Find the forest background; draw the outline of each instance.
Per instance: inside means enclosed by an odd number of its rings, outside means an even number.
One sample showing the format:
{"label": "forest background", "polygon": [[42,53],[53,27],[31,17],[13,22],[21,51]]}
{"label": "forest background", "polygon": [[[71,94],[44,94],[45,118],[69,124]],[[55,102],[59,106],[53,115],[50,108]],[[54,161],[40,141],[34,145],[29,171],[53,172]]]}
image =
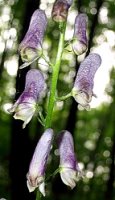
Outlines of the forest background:
{"label": "forest background", "polygon": [[[85,177],[77,182],[77,187],[71,191],[62,183],[58,174],[48,185],[48,192],[47,199],[58,200],[76,200],[115,200],[115,117],[115,29],[115,4],[114,0],[82,0],[75,0],[72,7],[69,12],[66,34],[66,40],[71,39],[73,32],[72,33],[75,16],[80,12],[88,14],[88,37],[89,39],[87,55],[91,52],[96,52],[100,54],[102,58],[102,64],[95,77],[95,83],[94,92],[97,93],[98,98],[92,100],[91,106],[92,108],[90,112],[77,110],[77,104],[72,98],[68,99],[65,103],[61,102],[56,103],[53,118],[53,129],[57,132],[63,129],[69,130],[74,137],[76,153],[80,168],[84,171]],[[32,13],[39,7],[45,11],[49,20],[44,42],[44,53],[54,62],[58,45],[59,31],[57,24],[52,21],[51,16],[51,11],[54,0],[0,0],[0,198],[4,198],[10,200],[35,200],[35,193],[29,194],[26,184],[26,175],[31,157],[37,142],[43,130],[36,118],[34,117],[30,124],[23,130],[22,127],[22,122],[18,120],[14,120],[7,110],[10,108],[15,99],[19,97],[24,88],[25,76],[30,67],[18,71],[18,67],[21,63],[18,52],[18,45],[26,33]],[[84,58],[85,54],[78,57],[68,52],[64,52],[61,67],[58,83],[58,90],[60,96],[71,90],[74,78],[80,63]],[[39,67],[44,73],[49,88],[50,86],[50,75],[48,67],[41,58]],[[48,165],[48,173],[56,169],[59,162],[55,152],[51,152],[56,156],[50,157],[50,168]],[[46,100],[45,96],[40,105],[46,109]]]}

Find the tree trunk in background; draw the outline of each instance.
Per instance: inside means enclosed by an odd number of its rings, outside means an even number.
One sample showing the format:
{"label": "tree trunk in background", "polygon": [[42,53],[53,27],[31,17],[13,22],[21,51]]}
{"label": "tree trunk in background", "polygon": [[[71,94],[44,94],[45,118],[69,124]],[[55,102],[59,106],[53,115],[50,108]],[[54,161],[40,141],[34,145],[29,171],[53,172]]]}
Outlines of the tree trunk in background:
{"label": "tree trunk in background", "polygon": [[93,39],[95,35],[96,25],[97,27],[99,14],[101,8],[104,1],[105,0],[97,0],[96,3],[96,10],[97,10],[96,14],[95,14],[93,19],[92,22],[90,29],[91,30],[89,34],[89,35],[88,49],[86,55],[87,57],[90,52],[90,50],[93,44]]}
{"label": "tree trunk in background", "polygon": [[[30,200],[34,199],[34,194],[30,194],[28,191],[26,184],[26,175],[28,171],[28,168],[29,164],[32,154],[31,146],[28,134],[28,128],[22,129],[22,122],[17,120],[14,120],[13,118],[12,123],[11,143],[11,149],[10,166],[11,186],[11,191],[12,191],[11,195],[11,199],[14,200]],[[21,39],[23,38],[28,28],[31,16],[35,9],[37,9],[39,5],[39,1],[37,0],[28,0],[21,3],[24,3],[25,9],[23,24],[22,28]],[[18,70],[16,80],[16,98],[14,99],[17,99],[23,90],[24,89],[25,77],[26,74],[29,69],[29,67],[26,68],[22,70]],[[21,60],[19,60],[19,65],[21,64]]]}
{"label": "tree trunk in background", "polygon": [[5,40],[5,45],[4,52],[2,54],[0,64],[0,82],[1,80],[4,67],[4,63],[6,58],[7,51],[6,50],[6,42]]}

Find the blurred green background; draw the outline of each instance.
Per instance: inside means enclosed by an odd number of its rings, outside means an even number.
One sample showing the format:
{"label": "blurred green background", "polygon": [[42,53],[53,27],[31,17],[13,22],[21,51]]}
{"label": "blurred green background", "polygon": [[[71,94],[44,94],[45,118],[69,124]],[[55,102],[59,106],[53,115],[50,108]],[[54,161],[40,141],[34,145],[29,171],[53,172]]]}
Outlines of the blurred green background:
{"label": "blurred green background", "polygon": [[[89,40],[87,56],[89,52],[96,52],[100,54],[102,58],[102,66],[96,76],[94,92],[98,94],[98,99],[93,99],[91,106],[92,108],[90,112],[77,110],[77,104],[72,98],[64,102],[56,102],[53,118],[53,128],[56,133],[63,129],[68,129],[74,137],[76,154],[79,164],[85,175],[83,179],[78,180],[76,188],[71,191],[62,183],[58,175],[47,183],[46,188],[47,195],[46,199],[61,200],[76,200],[115,200],[115,112],[115,32],[115,0],[98,0],[94,1],[86,0],[81,1],[79,0],[74,2],[72,7],[69,12],[67,29],[66,34],[66,40],[71,39],[73,32],[74,19],[78,12],[85,12],[88,16],[88,36]],[[51,16],[51,11],[54,0],[0,0],[0,198],[4,198],[10,200],[35,200],[35,194],[29,194],[26,185],[26,175],[31,157],[36,144],[43,130],[35,116],[26,129],[22,130],[22,122],[14,120],[7,110],[18,97],[24,89],[25,76],[30,67],[18,71],[18,67],[21,63],[18,52],[18,45],[28,28],[30,18],[34,10],[39,7],[45,10],[49,21],[43,46],[45,55],[54,63],[58,44],[59,32],[57,24],[52,21]],[[79,64],[85,56],[85,54],[77,58],[74,54],[64,51],[58,83],[58,93],[60,96],[66,94],[71,90],[76,72],[77,72]],[[38,67],[43,71],[47,84],[46,94],[50,86],[51,74],[46,64],[41,58],[33,67]],[[58,167],[59,159],[56,155],[55,150],[52,150],[52,154],[49,160],[47,170],[47,176],[51,173]],[[44,95],[41,105],[45,116],[47,105],[47,95]]]}

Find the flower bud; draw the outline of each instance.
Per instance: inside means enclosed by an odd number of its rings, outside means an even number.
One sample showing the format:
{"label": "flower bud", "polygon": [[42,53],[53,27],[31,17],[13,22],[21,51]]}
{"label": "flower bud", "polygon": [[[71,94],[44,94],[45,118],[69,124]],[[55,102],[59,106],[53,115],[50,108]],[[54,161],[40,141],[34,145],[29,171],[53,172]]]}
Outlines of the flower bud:
{"label": "flower bud", "polygon": [[[33,14],[31,18],[30,24],[27,32],[24,38],[19,46],[19,50],[21,55],[22,60],[25,62],[31,62],[35,60],[35,59],[40,57],[42,53],[42,46],[44,35],[44,33],[46,29],[47,24],[47,20],[45,12],[43,10],[37,9]],[[26,64],[25,66],[27,66]]]}
{"label": "flower bud", "polygon": [[75,81],[74,86],[72,90],[72,92],[73,96],[78,103],[79,104],[80,104],[82,109],[82,107],[85,108],[87,110],[89,110],[90,107],[89,104],[91,102],[92,96],[94,96],[93,92],[94,80],[93,81],[96,72],[99,67],[101,64],[101,58],[98,54],[94,53],[90,53],[80,65]]}
{"label": "flower bud", "polygon": [[58,22],[62,22],[66,21],[68,13],[68,10],[72,4],[73,0],[56,0],[53,7],[52,13],[52,17],[54,21]]}
{"label": "flower bud", "polygon": [[39,70],[35,69],[32,69],[27,72],[26,79],[25,88],[23,92],[13,106],[9,111],[10,113],[15,112],[14,116],[12,116],[16,119],[19,119],[23,121],[24,121],[23,128],[25,128],[26,124],[28,124],[34,114],[36,109],[36,105],[37,101],[41,95],[43,88],[44,90],[45,83],[44,78],[42,74]]}
{"label": "flower bud", "polygon": [[78,14],[78,15],[75,20],[74,28],[73,43],[72,41],[73,52],[74,50],[75,54],[80,55],[86,51],[88,42],[87,39],[86,33],[87,25],[87,21],[88,19],[86,14]]}
{"label": "flower bud", "polygon": [[47,129],[43,134],[38,142],[29,167],[29,171],[27,175],[27,186],[29,190],[29,192],[33,192],[35,189],[39,187],[40,192],[45,196],[45,185],[44,181],[45,177],[45,173],[47,161],[51,148],[53,137],[53,130],[51,129]]}
{"label": "flower bud", "polygon": [[79,172],[79,169],[75,154],[74,150],[74,146],[73,139],[71,133],[66,130],[65,130],[61,132],[58,139],[59,139],[59,147],[60,163],[60,175],[63,182],[65,184],[71,188],[72,189],[76,186],[77,172]]}

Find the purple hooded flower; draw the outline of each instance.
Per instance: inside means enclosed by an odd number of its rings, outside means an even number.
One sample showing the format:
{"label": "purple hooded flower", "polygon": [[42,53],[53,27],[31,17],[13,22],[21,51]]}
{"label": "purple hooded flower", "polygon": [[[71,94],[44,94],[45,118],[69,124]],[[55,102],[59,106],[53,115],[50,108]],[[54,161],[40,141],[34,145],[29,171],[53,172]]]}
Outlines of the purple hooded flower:
{"label": "purple hooded flower", "polygon": [[37,145],[34,153],[29,167],[29,171],[27,175],[27,186],[29,190],[29,192],[33,192],[38,186],[40,191],[45,197],[45,185],[44,181],[45,177],[45,172],[47,161],[51,148],[53,137],[53,130],[51,129],[47,129],[42,135]]}
{"label": "purple hooded flower", "polygon": [[24,68],[26,66],[30,64],[36,59],[40,57],[42,53],[42,46],[44,35],[45,29],[46,31],[47,22],[47,18],[45,12],[43,10],[37,9],[33,14],[31,18],[30,24],[27,32],[24,38],[19,46],[19,50],[21,55],[22,60],[26,63],[19,68]]}
{"label": "purple hooded flower", "polygon": [[74,30],[73,41],[72,45],[73,49],[73,52],[74,50],[75,54],[80,55],[86,51],[87,47],[87,42],[88,44],[86,33],[87,25],[87,21],[88,19],[86,14],[78,14],[78,15],[75,20]]}
{"label": "purple hooded flower", "polygon": [[52,13],[52,17],[54,21],[58,22],[62,22],[66,21],[68,12],[68,10],[72,4],[73,0],[56,0],[53,7]]}
{"label": "purple hooded flower", "polygon": [[61,132],[58,139],[59,139],[59,147],[60,163],[60,175],[63,182],[65,184],[71,188],[72,190],[76,185],[77,172],[79,172],[79,169],[75,154],[74,149],[74,144],[73,139],[71,133],[66,130],[65,130]]}
{"label": "purple hooded flower", "polygon": [[98,54],[94,53],[90,53],[81,64],[78,71],[72,91],[73,96],[77,102],[82,106],[80,107],[86,108],[84,109],[89,110],[90,106],[89,105],[89,101],[90,103],[93,95],[94,95],[93,93],[94,79],[93,81],[96,72],[99,67],[101,64],[101,58]]}
{"label": "purple hooded flower", "polygon": [[27,72],[26,79],[25,88],[23,92],[15,103],[11,109],[9,109],[9,112],[15,112],[14,117],[15,119],[19,119],[23,121],[24,121],[23,128],[25,128],[26,124],[28,124],[34,114],[35,113],[37,100],[38,100],[44,88],[45,83],[44,78],[42,74],[39,70],[35,69],[32,69]]}

